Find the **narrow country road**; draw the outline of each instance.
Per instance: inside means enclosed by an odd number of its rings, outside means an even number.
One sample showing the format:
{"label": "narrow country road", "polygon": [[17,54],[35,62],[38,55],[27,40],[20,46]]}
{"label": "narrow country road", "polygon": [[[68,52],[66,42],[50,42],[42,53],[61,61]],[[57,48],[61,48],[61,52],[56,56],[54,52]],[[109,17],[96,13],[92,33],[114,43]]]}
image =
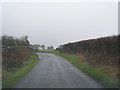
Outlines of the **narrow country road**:
{"label": "narrow country road", "polygon": [[84,73],[75,67],[73,65],[63,58],[59,56],[49,53],[38,53],[38,54],[41,58],[41,59],[35,67],[21,80],[13,87],[16,88],[101,88],[101,86],[95,81],[90,77],[88,76]]}

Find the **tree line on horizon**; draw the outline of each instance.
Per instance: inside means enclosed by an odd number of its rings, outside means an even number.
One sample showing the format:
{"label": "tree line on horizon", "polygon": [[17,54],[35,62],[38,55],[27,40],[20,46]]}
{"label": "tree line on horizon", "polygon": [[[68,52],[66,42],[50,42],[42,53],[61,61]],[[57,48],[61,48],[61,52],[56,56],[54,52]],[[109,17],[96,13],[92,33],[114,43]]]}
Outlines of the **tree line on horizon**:
{"label": "tree line on horizon", "polygon": [[34,44],[33,47],[35,50],[54,50],[54,47],[51,45],[46,47],[45,45]]}

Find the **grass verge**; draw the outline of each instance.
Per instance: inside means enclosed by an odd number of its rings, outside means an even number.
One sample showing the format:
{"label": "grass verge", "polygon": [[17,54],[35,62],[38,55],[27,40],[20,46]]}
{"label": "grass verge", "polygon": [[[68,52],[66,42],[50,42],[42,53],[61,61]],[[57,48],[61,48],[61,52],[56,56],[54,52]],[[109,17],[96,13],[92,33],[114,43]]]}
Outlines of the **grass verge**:
{"label": "grass verge", "polygon": [[15,68],[8,76],[3,82],[2,80],[2,88],[11,88],[12,87],[22,78],[30,71],[35,64],[37,64],[38,60],[39,62],[39,57],[36,55],[35,55],[31,57],[31,59],[26,62],[24,62],[24,64],[19,68]]}
{"label": "grass verge", "polygon": [[80,61],[77,57],[78,56],[72,55],[70,55],[66,53],[62,53],[57,51],[41,51],[43,52],[47,52],[54,53],[55,54],[63,57],[70,62],[75,66],[90,76],[100,83],[102,85],[107,88],[118,88],[118,79],[109,75],[105,74],[101,72],[99,72],[97,68],[88,64],[89,63],[81,62]]}

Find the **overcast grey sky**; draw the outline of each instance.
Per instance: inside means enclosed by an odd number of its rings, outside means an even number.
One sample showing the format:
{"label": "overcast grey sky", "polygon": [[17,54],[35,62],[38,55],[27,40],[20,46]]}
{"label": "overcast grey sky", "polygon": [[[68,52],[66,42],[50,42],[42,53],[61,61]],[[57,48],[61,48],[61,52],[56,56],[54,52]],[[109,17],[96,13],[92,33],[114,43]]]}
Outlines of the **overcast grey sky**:
{"label": "overcast grey sky", "polygon": [[28,35],[30,43],[34,44],[38,44],[42,45],[43,44],[47,46],[49,45],[53,45],[55,47],[60,46],[58,45],[64,44],[69,42],[73,42],[93,38],[101,37],[118,34],[118,9],[117,2],[37,2],[39,3],[35,2],[28,3],[30,2],[16,3],[13,2],[9,3],[2,3],[2,9],[0,3],[0,12],[2,12],[2,34],[5,35],[10,35],[14,36],[19,37],[19,36]]}

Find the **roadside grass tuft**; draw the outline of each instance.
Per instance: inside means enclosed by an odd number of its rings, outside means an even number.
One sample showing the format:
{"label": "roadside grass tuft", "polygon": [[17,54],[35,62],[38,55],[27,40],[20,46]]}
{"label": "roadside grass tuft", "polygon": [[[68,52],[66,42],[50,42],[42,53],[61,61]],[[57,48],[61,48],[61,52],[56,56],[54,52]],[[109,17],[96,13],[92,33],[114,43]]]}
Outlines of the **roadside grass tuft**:
{"label": "roadside grass tuft", "polygon": [[2,88],[11,88],[12,87],[22,78],[30,71],[35,64],[37,64],[38,60],[39,62],[39,57],[37,55],[33,55],[35,56],[31,57],[31,59],[26,62],[24,62],[24,64],[19,68],[14,68],[14,69],[8,76],[3,82],[2,80]]}
{"label": "roadside grass tuft", "polygon": [[78,57],[74,55],[70,55],[66,53],[62,53],[58,51],[43,51],[46,52],[50,52],[63,57],[67,60],[69,61],[75,66],[90,76],[100,83],[103,87],[110,88],[118,88],[118,79],[109,75],[103,73],[99,71],[98,70],[96,67],[92,66],[87,63],[83,62],[79,62],[81,61],[77,58]]}

